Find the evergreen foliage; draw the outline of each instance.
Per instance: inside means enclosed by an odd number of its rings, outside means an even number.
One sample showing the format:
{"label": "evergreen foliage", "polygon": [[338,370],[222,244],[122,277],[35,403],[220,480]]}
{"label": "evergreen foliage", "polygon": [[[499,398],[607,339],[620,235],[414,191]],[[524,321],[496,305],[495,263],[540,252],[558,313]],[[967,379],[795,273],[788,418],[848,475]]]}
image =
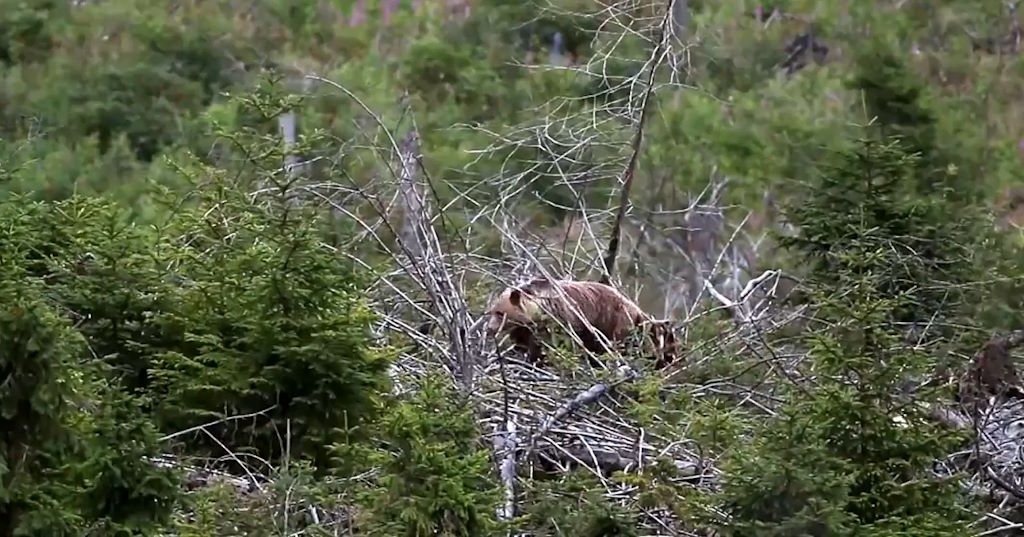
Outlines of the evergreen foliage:
{"label": "evergreen foliage", "polygon": [[380,484],[366,492],[363,501],[372,520],[367,527],[372,534],[379,535],[467,537],[479,535],[497,535],[495,518],[500,492],[492,476],[488,451],[478,444],[478,434],[471,410],[450,387],[436,377],[428,377],[415,393],[394,402],[379,424],[382,447],[372,456],[381,469]]}
{"label": "evergreen foliage", "polygon": [[[962,438],[951,434],[928,416],[928,403],[939,399],[935,391],[905,395],[904,381],[928,375],[934,369],[935,348],[948,342],[949,327],[963,322],[974,265],[969,250],[961,247],[963,223],[942,216],[937,201],[909,196],[915,169],[913,160],[896,141],[863,141],[857,150],[846,155],[789,213],[801,232],[782,241],[807,264],[815,313],[814,326],[804,338],[809,350],[806,370],[814,379],[787,390],[787,402],[751,443],[731,453],[724,496],[731,517],[725,527],[728,535],[964,535],[971,521],[957,479],[932,474],[933,462],[951,452]],[[909,331],[907,321],[931,321],[922,331]]]}
{"label": "evergreen foliage", "polygon": [[[351,430],[375,412],[377,395],[386,389],[386,354],[370,348],[369,324],[373,318],[359,294],[360,274],[321,246],[322,217],[287,203],[287,187],[268,200],[252,198],[223,179],[224,172],[202,167],[214,180],[203,186],[193,203],[182,207],[161,228],[138,228],[110,201],[77,197],[58,203],[35,203],[16,197],[0,203],[0,213],[7,223],[0,238],[0,256],[3,260],[4,362],[7,395],[4,494],[5,534],[74,534],[81,529],[108,534],[148,531],[168,522],[180,489],[171,471],[155,466],[158,431],[176,432],[240,413],[253,416],[243,424],[206,425],[201,443],[208,442],[211,454],[247,450],[272,463],[284,457],[309,458],[325,469],[330,444],[341,439],[354,440]],[[248,150],[258,152],[274,145],[252,136]]]}
{"label": "evergreen foliage", "polygon": [[[988,435],[940,427],[933,411],[957,407],[951,385],[993,333],[1023,328],[1019,182],[1024,119],[1018,13],[998,2],[672,2],[685,27],[661,40],[667,2],[469,1],[326,0],[314,2],[198,0],[14,1],[0,2],[0,438],[0,537],[279,535],[483,536],[534,535],[904,536],[999,535],[995,520],[1024,520],[1011,495],[1020,470],[1016,454],[972,449]],[[514,280],[537,261],[557,274],[592,279],[583,260],[603,255],[627,162],[638,160],[625,218],[617,285],[647,311],[679,321],[679,363],[614,385],[621,370],[593,371],[572,353],[553,354],[544,374],[469,344],[477,375],[471,390],[456,389],[446,356],[465,350],[425,317],[451,314],[420,283],[446,269],[476,316],[498,281]],[[407,176],[419,175],[445,259],[410,260],[398,242],[411,234]],[[286,150],[278,119],[289,113],[298,124],[297,141]],[[403,158],[409,129],[420,135],[416,170]],[[741,289],[765,269],[784,269],[786,277],[764,279],[740,300]],[[502,454],[508,421],[518,426],[517,452]],[[1011,484],[992,484],[990,467],[1001,457]],[[557,32],[569,65],[549,66]],[[817,61],[798,51],[814,41],[829,48]],[[497,516],[510,492],[514,519]],[[607,388],[596,400],[575,404],[595,387]],[[708,180],[723,186],[709,203]]]}
{"label": "evergreen foliage", "polygon": [[[76,535],[95,531],[112,535],[152,531],[168,521],[180,493],[173,471],[154,466],[151,459],[159,453],[157,431],[134,397],[110,385],[105,363],[90,350],[88,338],[60,314],[66,306],[49,294],[48,276],[59,276],[60,251],[50,250],[47,236],[33,235],[49,214],[38,206],[17,200],[0,205],[7,225],[0,239],[3,270],[0,279],[0,373],[3,377],[3,430],[0,490],[0,535]],[[70,236],[92,231],[86,226],[69,225],[61,229]]]}
{"label": "evergreen foliage", "polygon": [[857,51],[855,72],[849,85],[862,95],[868,113],[883,137],[898,136],[906,146],[908,153],[918,155],[915,187],[919,195],[949,198],[951,203],[955,202],[957,209],[969,207],[981,200],[984,193],[977,176],[982,172],[980,163],[966,151],[953,149],[959,142],[941,139],[937,115],[933,108],[935,102],[921,77],[912,71],[905,59],[892,49],[891,45],[871,41]]}

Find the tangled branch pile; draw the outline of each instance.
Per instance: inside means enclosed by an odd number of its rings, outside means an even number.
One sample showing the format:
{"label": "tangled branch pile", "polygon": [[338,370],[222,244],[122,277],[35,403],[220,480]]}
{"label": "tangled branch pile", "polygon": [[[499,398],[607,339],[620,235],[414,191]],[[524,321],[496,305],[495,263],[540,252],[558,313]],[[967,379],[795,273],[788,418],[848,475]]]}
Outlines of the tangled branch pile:
{"label": "tangled branch pile", "polygon": [[[1005,536],[1024,528],[1023,387],[1013,363],[1024,342],[1020,253],[1007,218],[996,227],[981,201],[998,179],[1016,175],[1016,155],[991,140],[1019,135],[1015,114],[969,92],[1005,86],[1004,103],[1020,100],[1008,45],[966,67],[949,29],[982,27],[975,5],[954,0],[931,20],[921,2],[815,3],[827,31],[782,8],[732,2],[552,0],[539,17],[531,4],[485,0],[451,6],[381,2],[382,29],[370,28],[374,10],[359,1],[345,18],[336,3],[254,5],[243,13],[231,2],[120,1],[21,6],[0,18],[13,42],[0,59],[17,63],[3,80],[11,120],[43,106],[69,142],[11,128],[25,145],[2,142],[1,183],[51,186],[65,174],[69,200],[0,199],[0,514],[0,537],[58,535],[664,536]],[[677,359],[664,369],[644,350],[619,348],[597,356],[556,326],[533,334],[549,347],[538,364],[483,329],[498,293],[535,278],[606,282],[674,333]],[[274,40],[277,59],[299,57],[283,85],[276,75],[223,102],[218,89],[255,82],[240,76]],[[160,186],[116,201],[70,191],[145,174]],[[929,70],[944,91],[955,87],[959,101],[921,83]],[[970,126],[962,118],[986,115],[1011,117]],[[534,50],[540,36],[551,39],[546,61]]]}

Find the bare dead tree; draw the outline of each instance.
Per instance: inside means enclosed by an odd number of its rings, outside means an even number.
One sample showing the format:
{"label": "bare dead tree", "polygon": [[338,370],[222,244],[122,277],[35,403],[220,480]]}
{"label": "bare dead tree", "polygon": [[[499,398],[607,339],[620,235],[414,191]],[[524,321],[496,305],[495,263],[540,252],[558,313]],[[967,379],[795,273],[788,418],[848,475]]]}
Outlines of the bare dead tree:
{"label": "bare dead tree", "polygon": [[[583,469],[599,480],[609,501],[635,505],[638,491],[610,480],[611,472],[644,473],[655,458],[668,460],[679,471],[676,485],[713,489],[719,485],[718,453],[696,442],[692,424],[668,425],[668,417],[656,413],[644,423],[629,415],[637,405],[633,381],[654,379],[665,394],[726,401],[756,419],[776,415],[781,385],[812,386],[804,349],[790,342],[769,342],[768,334],[806,320],[807,308],[786,306],[781,299],[795,279],[765,264],[765,229],[781,224],[761,215],[769,208],[733,208],[724,200],[728,179],[713,171],[702,192],[687,192],[663,176],[646,185],[640,159],[656,97],[685,90],[677,73],[659,77],[685,48],[684,31],[690,5],[684,0],[612,0],[583,15],[598,20],[594,56],[580,63],[523,67],[564,70],[599,83],[589,96],[596,103],[580,108],[576,97],[535,104],[524,123],[490,131],[478,125],[452,125],[490,135],[491,144],[469,151],[480,161],[499,164],[497,171],[470,181],[449,179],[465,169],[427,173],[418,128],[406,127],[402,136],[347,87],[317,76],[306,77],[358,103],[359,140],[339,142],[339,153],[356,147],[376,159],[372,178],[350,179],[340,164],[323,184],[305,186],[312,197],[360,228],[345,246],[325,246],[375,272],[375,283],[366,291],[381,319],[375,335],[402,336],[414,343],[400,354],[392,373],[397,391],[416,390],[417,379],[439,367],[448,373],[477,412],[480,429],[491,436],[495,471],[505,491],[497,517],[510,521],[520,509],[520,483],[535,473]],[[541,368],[523,362],[480,334],[480,306],[504,287],[530,276],[573,277],[597,271],[608,284],[614,279],[653,312],[658,306],[678,323],[688,356],[666,372],[651,372],[637,356],[609,352],[595,368],[574,359],[570,365]],[[979,449],[999,481],[979,472],[975,488],[1002,489],[1008,502],[1020,491],[1024,427],[1019,404],[1005,400],[990,405],[977,426]],[[1024,336],[1009,335],[977,354],[977,380],[990,386],[1019,385],[1008,356]],[[650,533],[684,535],[690,530],[665,512],[645,512],[641,523]],[[688,327],[720,312],[728,313],[727,322],[714,324],[714,335],[694,335]],[[952,410],[936,408],[934,415],[959,428],[970,422]],[[546,210],[558,215],[562,224],[548,225],[535,214]],[[611,192],[605,201],[589,194],[596,184]],[[543,192],[552,184],[567,193],[558,199]],[[609,64],[628,64],[627,74],[611,74]],[[385,259],[368,260],[368,243]],[[621,51],[629,39],[642,54]],[[441,330],[423,331],[421,319]],[[630,270],[614,271],[628,257]],[[519,168],[506,165],[515,151]],[[452,233],[444,227],[449,221],[460,222]],[[440,187],[448,193],[444,202],[434,192]]]}
{"label": "bare dead tree", "polygon": [[[367,240],[387,258],[387,267],[374,263],[377,281],[368,291],[381,318],[379,333],[399,333],[415,343],[396,362],[393,374],[399,390],[415,389],[417,378],[438,366],[447,371],[477,411],[480,428],[491,436],[495,471],[506,493],[497,516],[508,521],[519,511],[521,481],[533,473],[584,469],[605,485],[607,499],[625,504],[636,500],[635,490],[624,490],[609,478],[611,472],[644,473],[654,458],[666,459],[679,470],[680,485],[715,488],[721,475],[713,454],[692,440],[689,426],[668,427],[662,415],[643,425],[629,415],[636,404],[632,382],[654,376],[666,392],[727,399],[754,416],[772,416],[780,399],[774,392],[783,384],[809,382],[800,374],[804,351],[787,344],[768,343],[765,335],[799,319],[804,310],[780,308],[777,296],[788,280],[780,271],[757,265],[767,244],[751,236],[762,231],[724,202],[724,181],[714,173],[703,193],[672,192],[675,205],[643,189],[644,174],[637,172],[649,116],[657,94],[684,90],[673,77],[658,77],[677,43],[672,40],[681,0],[644,4],[623,0],[598,6],[592,16],[600,18],[597,53],[583,64],[533,67],[570,70],[603,83],[600,103],[580,109],[564,98],[537,105],[527,121],[491,133],[478,126],[454,125],[452,129],[468,128],[491,135],[492,143],[471,152],[477,159],[504,162],[504,154],[531,152],[534,160],[513,171],[503,165],[493,174],[470,182],[431,177],[422,163],[419,133],[413,125],[400,137],[356,95],[339,84],[317,77],[310,78],[352,99],[365,112],[360,120],[361,148],[378,159],[374,179],[336,184],[318,199],[362,229],[350,244]],[[619,276],[620,287],[633,295],[649,294],[682,328],[718,311],[728,312],[733,322],[710,337],[687,336],[687,358],[664,373],[653,373],[639,357],[610,352],[594,367],[577,362],[540,369],[498,349],[498,342],[484,340],[473,317],[488,296],[526,276],[574,277],[588,271],[600,271],[604,282],[613,279],[620,252],[628,252],[632,271]],[[758,370],[759,382],[747,385],[734,374],[695,382],[692,373],[725,363],[740,370]],[[641,523],[654,532],[685,534],[681,523],[665,513],[651,513]],[[639,61],[616,51],[624,35],[643,45],[644,55]],[[604,71],[609,59],[632,62],[637,68],[622,77]],[[536,223],[537,206],[563,216],[561,227]],[[607,185],[612,194],[606,203],[587,194],[594,185]],[[567,193],[560,200],[542,195],[545,182]],[[371,269],[355,247],[335,249]],[[412,319],[426,319],[442,330],[420,331]],[[458,232],[442,232],[446,216],[455,214]],[[449,193],[444,202],[432,193],[440,186]]]}
{"label": "bare dead tree", "polygon": [[670,0],[666,7],[664,17],[656,34],[656,44],[646,67],[648,71],[646,90],[641,102],[639,115],[632,143],[632,152],[623,174],[622,184],[617,212],[608,243],[607,253],[603,261],[604,273],[600,281],[607,284],[611,282],[614,272],[615,263],[618,253],[622,223],[628,206],[641,146],[643,142],[643,135],[651,99],[654,89],[654,80],[660,63],[666,40],[671,34],[671,25],[675,23],[673,16],[673,7],[680,0]]}

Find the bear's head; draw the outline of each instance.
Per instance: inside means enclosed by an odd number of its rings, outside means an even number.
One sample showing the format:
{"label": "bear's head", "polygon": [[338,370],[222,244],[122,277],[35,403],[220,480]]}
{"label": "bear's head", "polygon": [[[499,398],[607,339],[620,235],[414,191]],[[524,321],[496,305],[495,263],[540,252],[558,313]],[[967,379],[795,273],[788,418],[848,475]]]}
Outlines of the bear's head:
{"label": "bear's head", "polygon": [[491,304],[488,311],[487,330],[489,334],[494,335],[501,331],[507,331],[519,327],[526,327],[532,324],[537,318],[540,312],[540,307],[531,295],[518,288],[510,288],[503,291],[501,295]]}

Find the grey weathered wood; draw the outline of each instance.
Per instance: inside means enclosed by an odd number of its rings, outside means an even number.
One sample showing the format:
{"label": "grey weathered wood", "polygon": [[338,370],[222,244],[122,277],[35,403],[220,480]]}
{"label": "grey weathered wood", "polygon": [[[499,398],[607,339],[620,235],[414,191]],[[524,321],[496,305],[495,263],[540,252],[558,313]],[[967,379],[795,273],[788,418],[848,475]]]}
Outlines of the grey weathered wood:
{"label": "grey weathered wood", "polygon": [[290,111],[279,116],[278,120],[279,128],[283,137],[285,157],[284,161],[285,169],[291,179],[299,172],[297,171],[298,158],[293,152],[295,146],[297,142],[297,130],[295,113]]}
{"label": "grey weathered wood", "polygon": [[[298,130],[298,122],[293,110],[280,115],[277,122],[283,139],[285,157],[284,164],[286,172],[290,180],[306,173],[305,167],[294,153],[294,149],[297,144]],[[288,91],[295,93],[306,93],[310,88],[311,81],[300,73],[285,79],[285,85]]]}
{"label": "grey weathered wood", "polygon": [[683,78],[684,73],[687,68],[685,50],[688,37],[687,31],[690,15],[688,0],[673,0],[670,7],[670,22],[669,26],[670,36],[670,47],[672,59],[673,82],[680,82]]}
{"label": "grey weathered wood", "polygon": [[689,15],[688,0],[673,0],[671,7],[671,20],[672,36],[674,40],[674,45],[681,46],[685,44],[687,37],[687,28],[689,20]]}
{"label": "grey weathered wood", "polygon": [[555,32],[552,38],[552,44],[549,56],[549,62],[551,65],[564,66],[567,64],[566,57],[565,42],[563,34],[560,32]]}

